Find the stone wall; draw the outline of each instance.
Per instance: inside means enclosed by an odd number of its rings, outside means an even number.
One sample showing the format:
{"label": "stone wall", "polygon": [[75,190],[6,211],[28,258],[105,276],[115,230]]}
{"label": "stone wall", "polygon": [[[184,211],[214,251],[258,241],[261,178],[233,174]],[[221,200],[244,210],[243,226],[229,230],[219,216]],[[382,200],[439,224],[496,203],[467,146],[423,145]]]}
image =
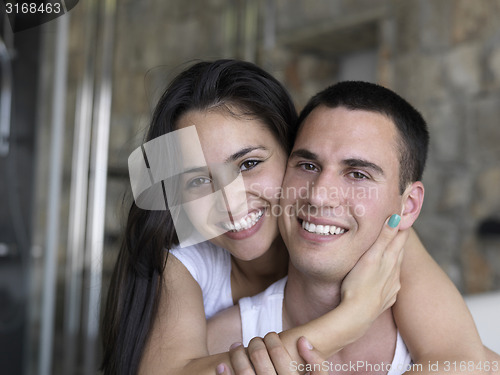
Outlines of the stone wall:
{"label": "stone wall", "polygon": [[232,57],[251,59],[275,74],[289,89],[300,108],[311,95],[337,80],[342,56],[359,50],[372,49],[378,54],[377,81],[395,90],[417,107],[428,121],[432,139],[425,177],[426,195],[423,211],[415,226],[429,251],[463,292],[472,293],[500,288],[500,236],[498,228],[500,203],[500,0],[401,0],[294,0],[244,1],[118,0],[117,12],[110,162],[110,168],[118,173],[109,182],[107,233],[120,232],[118,208],[126,183],[126,161],[130,152],[140,144],[154,101],[164,84],[190,60]]}
{"label": "stone wall", "polygon": [[393,9],[391,17],[395,25],[393,40],[385,41],[391,58],[387,63],[392,67],[392,88],[417,106],[429,123],[431,138],[430,152],[424,180],[427,189],[423,212],[417,222],[416,227],[428,249],[463,292],[471,293],[500,288],[500,234],[480,234],[480,226],[488,219],[499,221],[500,195],[499,185],[500,137],[499,111],[500,106],[499,69],[500,28],[498,22],[500,1],[422,1],[407,1]]}

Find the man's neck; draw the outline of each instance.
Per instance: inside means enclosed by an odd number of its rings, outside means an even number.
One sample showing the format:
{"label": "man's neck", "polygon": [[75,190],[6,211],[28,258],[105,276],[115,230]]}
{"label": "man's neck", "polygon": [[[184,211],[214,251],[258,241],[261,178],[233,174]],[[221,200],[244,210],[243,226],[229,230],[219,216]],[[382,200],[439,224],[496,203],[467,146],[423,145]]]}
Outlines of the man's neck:
{"label": "man's neck", "polygon": [[313,276],[306,275],[295,268],[290,262],[288,274],[288,280],[285,288],[283,310],[283,330],[289,329],[306,323],[321,316],[335,308],[340,304],[341,299],[341,295],[340,291],[342,280],[335,281],[329,280],[322,280]]}
{"label": "man's neck", "polygon": [[273,242],[272,247],[260,257],[249,261],[244,261],[231,256],[231,285],[233,298],[235,305],[240,298],[255,295],[266,289],[272,283],[286,276],[288,266],[288,252],[280,237]]}

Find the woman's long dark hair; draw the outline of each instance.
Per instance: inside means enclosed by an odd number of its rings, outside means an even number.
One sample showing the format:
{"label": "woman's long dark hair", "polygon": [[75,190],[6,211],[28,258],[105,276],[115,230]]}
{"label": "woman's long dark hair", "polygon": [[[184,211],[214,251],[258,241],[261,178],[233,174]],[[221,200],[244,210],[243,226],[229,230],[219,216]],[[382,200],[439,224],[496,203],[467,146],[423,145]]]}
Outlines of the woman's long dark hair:
{"label": "woman's long dark hair", "polygon": [[[169,249],[178,244],[170,211],[151,211],[140,209],[133,202],[128,214],[125,234],[111,280],[102,327],[104,351],[102,369],[105,374],[136,374],[138,369],[147,338],[156,315],[160,297],[162,277]],[[294,106],[287,91],[277,80],[254,64],[233,60],[218,60],[214,62],[200,62],[187,69],[176,77],[163,94],[156,107],[145,141],[149,141],[164,134],[175,130],[177,120],[188,111],[220,108],[228,111],[232,108],[263,121],[288,153],[291,149],[293,142],[297,117]]]}

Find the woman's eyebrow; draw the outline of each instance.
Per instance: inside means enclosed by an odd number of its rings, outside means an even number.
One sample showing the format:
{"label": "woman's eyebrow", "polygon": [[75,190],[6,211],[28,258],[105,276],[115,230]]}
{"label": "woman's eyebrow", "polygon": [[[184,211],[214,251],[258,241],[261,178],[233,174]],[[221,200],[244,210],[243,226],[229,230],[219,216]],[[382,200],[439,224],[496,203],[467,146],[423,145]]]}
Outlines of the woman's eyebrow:
{"label": "woman's eyebrow", "polygon": [[[269,149],[263,146],[253,146],[251,147],[246,147],[242,149],[227,157],[224,162],[225,164],[228,163],[233,162],[237,160],[247,154],[255,150],[267,150]],[[209,171],[209,167],[207,166],[195,166],[191,167],[188,167],[181,172],[183,174],[195,173],[204,172],[208,173]]]}
{"label": "woman's eyebrow", "polygon": [[293,151],[289,157],[290,159],[295,158],[302,158],[317,161],[318,159],[318,155],[306,149],[298,149],[294,151]]}
{"label": "woman's eyebrow", "polygon": [[244,156],[252,151],[260,149],[261,150],[267,150],[269,149],[263,146],[252,146],[250,147],[246,147],[238,151],[226,158],[225,163],[228,163],[233,162]]}
{"label": "woman's eyebrow", "polygon": [[197,167],[190,167],[182,171],[181,174],[197,173],[201,172],[208,173],[209,171],[208,167],[206,166],[201,166]]}

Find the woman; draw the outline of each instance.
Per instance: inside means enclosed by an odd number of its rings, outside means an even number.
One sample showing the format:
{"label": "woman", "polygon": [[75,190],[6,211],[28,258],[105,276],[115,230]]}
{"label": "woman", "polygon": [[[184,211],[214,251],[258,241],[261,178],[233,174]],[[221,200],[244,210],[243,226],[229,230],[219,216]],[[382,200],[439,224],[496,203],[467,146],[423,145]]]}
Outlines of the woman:
{"label": "woman", "polygon": [[[162,249],[173,249],[179,240],[174,229],[174,218],[171,211],[143,211],[133,204],[129,213],[126,236],[113,276],[103,328],[105,353],[103,367],[106,373],[147,373],[190,374],[213,373],[217,364],[228,359],[227,354],[208,357],[205,318],[245,296],[254,295],[285,275],[287,268],[287,254],[280,237],[272,210],[278,203],[273,194],[262,195],[263,189],[279,189],[285,168],[286,158],[293,142],[296,113],[286,90],[271,76],[250,63],[223,60],[212,63],[199,63],[179,75],[166,91],[158,104],[146,139],[150,141],[170,132],[195,126],[208,164],[228,164],[239,168],[247,190],[247,210],[249,222],[248,228],[225,227],[231,232],[211,239],[212,244],[204,243],[185,249],[175,249],[171,257]],[[406,253],[401,275],[402,287],[394,312],[398,326],[410,350],[425,347],[459,355],[480,344],[475,328],[460,297],[452,285],[422,248],[416,236],[412,235],[410,243],[406,245]],[[439,337],[456,331],[458,324],[461,328],[460,335],[467,344],[452,348]],[[378,308],[368,313],[366,320],[372,320],[393,301],[388,292],[388,301],[370,302]],[[195,175],[179,180],[196,190],[210,182]],[[194,268],[201,262],[220,268],[206,275],[196,275]],[[428,332],[421,332],[413,329],[412,319],[426,319]],[[353,327],[346,335],[347,342],[363,332]],[[453,312],[455,317],[451,321],[434,317],[446,317],[438,311]],[[210,289],[214,275],[224,274],[218,282],[219,287]],[[438,299],[441,303],[438,307],[418,303],[424,298],[432,303]],[[188,202],[196,202],[197,197],[183,197]],[[331,318],[334,323],[338,317],[332,312]],[[305,335],[312,340],[313,330]],[[415,272],[415,267],[427,273]],[[213,293],[220,292],[217,297],[213,299]],[[221,251],[221,246],[230,252]]]}

